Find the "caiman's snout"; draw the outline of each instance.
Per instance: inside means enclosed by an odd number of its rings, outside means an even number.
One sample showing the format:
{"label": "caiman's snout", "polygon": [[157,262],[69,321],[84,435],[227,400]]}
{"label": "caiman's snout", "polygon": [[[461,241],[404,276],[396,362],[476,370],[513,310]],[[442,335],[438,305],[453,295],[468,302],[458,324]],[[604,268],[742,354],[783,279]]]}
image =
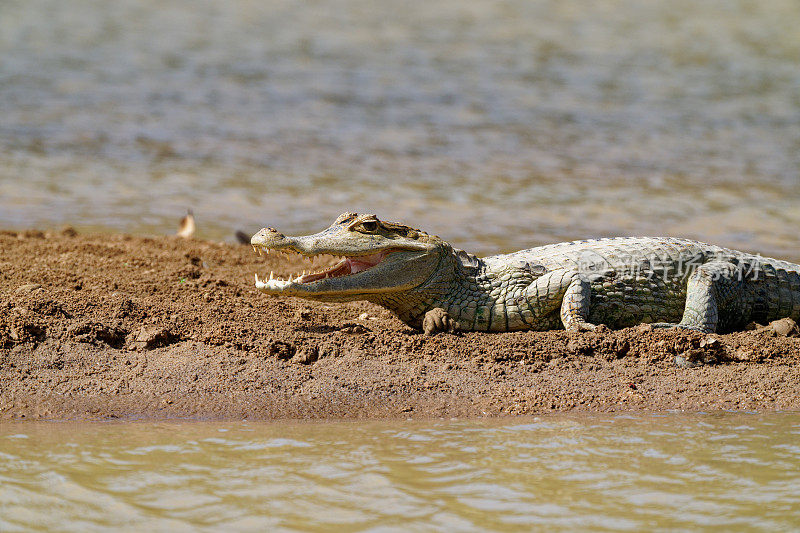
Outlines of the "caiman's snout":
{"label": "caiman's snout", "polygon": [[315,235],[297,237],[287,236],[273,228],[268,227],[262,229],[251,238],[251,244],[254,250],[260,254],[263,252],[278,251],[288,253],[298,253],[307,256],[311,256],[318,255],[321,251],[317,251],[317,239]]}
{"label": "caiman's snout", "polygon": [[272,228],[264,228],[251,237],[251,244],[254,246],[267,246],[276,244],[286,238],[285,235]]}

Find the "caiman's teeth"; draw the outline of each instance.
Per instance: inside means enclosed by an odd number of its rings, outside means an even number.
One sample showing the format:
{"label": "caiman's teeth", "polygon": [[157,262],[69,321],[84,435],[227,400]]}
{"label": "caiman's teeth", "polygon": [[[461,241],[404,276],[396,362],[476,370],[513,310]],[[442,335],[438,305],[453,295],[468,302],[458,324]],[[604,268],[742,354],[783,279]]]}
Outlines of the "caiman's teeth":
{"label": "caiman's teeth", "polygon": [[288,287],[291,282],[280,279],[275,280],[275,279],[266,281],[258,279],[258,277],[256,274],[256,283],[255,285],[256,289],[271,293],[282,292]]}
{"label": "caiman's teeth", "polygon": [[[286,278],[275,275],[274,271],[269,271],[269,278],[260,278],[255,274],[256,288],[262,291],[275,294],[294,289],[298,285],[306,285],[321,280],[345,276],[355,272],[346,268],[346,264],[351,256],[332,253],[319,253],[307,254],[290,248],[270,250],[267,246],[253,245],[254,249],[261,255],[264,251],[268,254],[272,251],[289,256],[299,255],[310,263],[310,268],[288,274]],[[315,264],[316,258],[321,256],[323,263],[329,263],[332,258],[336,264],[332,266],[324,264],[317,268]]]}

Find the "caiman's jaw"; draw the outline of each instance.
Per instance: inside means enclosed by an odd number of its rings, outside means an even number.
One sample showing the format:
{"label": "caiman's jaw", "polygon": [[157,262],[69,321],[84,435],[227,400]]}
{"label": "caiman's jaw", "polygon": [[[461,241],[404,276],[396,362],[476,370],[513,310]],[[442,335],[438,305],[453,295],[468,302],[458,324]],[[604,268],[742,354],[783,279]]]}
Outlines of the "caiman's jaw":
{"label": "caiman's jaw", "polygon": [[259,253],[275,251],[297,254],[308,258],[312,269],[315,256],[332,256],[342,258],[335,266],[316,272],[291,274],[287,280],[270,273],[261,280],[256,273],[255,284],[257,289],[268,294],[294,296],[323,301],[341,301],[366,299],[371,295],[412,289],[422,284],[436,268],[440,258],[440,241],[421,232],[402,226],[379,222],[373,215],[358,215],[345,213],[330,228],[318,234],[300,237],[287,237],[271,228],[264,228],[251,239],[254,250]]}
{"label": "caiman's jaw", "polygon": [[[333,266],[323,270],[310,273],[303,272],[290,275],[285,281],[281,276],[275,277],[274,272],[270,272],[269,278],[263,280],[259,279],[258,274],[255,274],[256,288],[265,292],[273,292],[280,293],[294,285],[300,286],[307,285],[333,278],[350,277],[370,269],[382,263],[389,254],[403,252],[402,250],[395,250],[389,249],[367,255],[350,257],[331,254],[322,254],[307,256],[312,267],[316,257],[341,257],[340,261]],[[270,248],[254,246],[254,250],[261,255],[263,251],[270,252]],[[302,254],[293,250],[279,250],[285,253],[295,253],[302,256]],[[322,284],[317,284],[317,288],[321,288]]]}

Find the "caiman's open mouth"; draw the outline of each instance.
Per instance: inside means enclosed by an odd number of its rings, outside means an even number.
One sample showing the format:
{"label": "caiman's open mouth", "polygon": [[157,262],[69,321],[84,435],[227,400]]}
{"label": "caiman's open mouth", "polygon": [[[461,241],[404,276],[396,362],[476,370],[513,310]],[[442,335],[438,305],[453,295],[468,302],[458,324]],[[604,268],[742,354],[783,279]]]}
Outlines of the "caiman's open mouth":
{"label": "caiman's open mouth", "polygon": [[[367,255],[351,256],[341,256],[329,254],[319,254],[308,256],[290,249],[279,250],[284,253],[294,253],[308,259],[312,264],[315,257],[340,257],[341,259],[336,265],[323,270],[310,273],[303,272],[294,274],[285,279],[280,276],[275,276],[274,272],[270,272],[269,277],[262,280],[255,273],[255,280],[256,288],[268,290],[282,290],[290,284],[309,284],[323,279],[350,276],[369,269],[379,264],[387,255],[396,250],[389,249]],[[270,249],[253,245],[254,250],[261,255],[263,250],[269,253]]]}

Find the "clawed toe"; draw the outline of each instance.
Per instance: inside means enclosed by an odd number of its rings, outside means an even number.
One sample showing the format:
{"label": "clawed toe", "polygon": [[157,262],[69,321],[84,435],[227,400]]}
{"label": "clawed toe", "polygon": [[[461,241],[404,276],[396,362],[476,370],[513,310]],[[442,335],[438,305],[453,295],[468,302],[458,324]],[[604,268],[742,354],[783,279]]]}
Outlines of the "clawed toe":
{"label": "clawed toe", "polygon": [[440,332],[444,332],[453,333],[456,329],[456,323],[443,308],[434,308],[426,313],[422,324],[425,335],[433,335]]}

